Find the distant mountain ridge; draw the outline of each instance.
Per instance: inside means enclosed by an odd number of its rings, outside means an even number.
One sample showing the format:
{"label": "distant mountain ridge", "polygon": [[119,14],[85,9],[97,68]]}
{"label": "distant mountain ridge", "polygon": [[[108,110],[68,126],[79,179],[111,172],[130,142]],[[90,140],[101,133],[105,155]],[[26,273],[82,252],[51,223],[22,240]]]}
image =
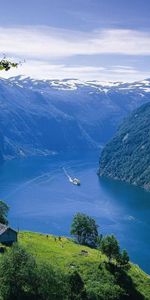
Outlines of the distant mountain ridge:
{"label": "distant mountain ridge", "polygon": [[[103,81],[93,80],[89,81],[79,80],[75,78],[68,78],[60,80],[58,79],[42,80],[38,80],[28,77],[21,75],[20,76],[12,77],[8,79],[6,79],[11,85],[15,84],[23,88],[30,88],[36,90],[36,91],[41,90],[46,88],[50,88],[56,90],[75,90],[79,88],[84,88],[86,87],[91,89],[92,88],[96,90],[107,92],[111,90],[115,90],[119,91],[124,90],[135,90],[135,89],[139,91],[150,92],[150,79],[146,79],[141,81],[132,82],[132,83],[117,81],[116,82],[110,81]],[[4,81],[6,80],[4,79],[0,79]]]}
{"label": "distant mountain ridge", "polygon": [[20,76],[7,79],[0,79],[0,159],[9,159],[20,156],[18,157],[33,155],[45,155],[59,152],[70,151],[85,151],[102,147],[112,136],[115,132],[118,125],[124,117],[134,109],[150,100],[150,79],[139,82],[132,83],[110,82],[107,83],[95,81],[80,81],[76,79],[52,80],[36,80]]}
{"label": "distant mountain ridge", "polygon": [[122,180],[134,185],[142,187],[145,189],[150,191],[150,103],[147,103],[133,112],[123,123],[120,127],[113,139],[107,144],[103,150],[101,155],[100,162],[99,174],[102,176],[110,177],[114,179]]}

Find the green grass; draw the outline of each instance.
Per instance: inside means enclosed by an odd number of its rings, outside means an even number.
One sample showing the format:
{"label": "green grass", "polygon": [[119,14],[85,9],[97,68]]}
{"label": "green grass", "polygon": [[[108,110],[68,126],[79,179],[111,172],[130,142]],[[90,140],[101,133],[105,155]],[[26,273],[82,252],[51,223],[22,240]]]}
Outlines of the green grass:
{"label": "green grass", "polygon": [[146,298],[150,300],[150,276],[145,273],[144,271],[139,268],[139,266],[135,265],[132,264],[132,266],[128,273],[131,277],[134,283],[137,288],[137,290],[143,294]]}
{"label": "green grass", "polygon": [[[105,265],[104,262],[107,262],[107,257],[99,251],[85,246],[81,246],[75,243],[73,240],[63,237],[59,241],[58,237],[36,233],[30,232],[19,232],[19,244],[23,246],[35,257],[38,262],[47,262],[62,269],[65,273],[74,269],[79,271],[85,281],[85,284],[92,278],[99,276],[98,273],[99,265]],[[136,265],[131,264],[131,267],[127,274],[131,278],[135,288],[145,297],[142,299],[150,300],[150,276],[145,273]],[[88,251],[86,255],[81,253],[82,250]],[[105,272],[107,275],[108,271]]]}
{"label": "green grass", "polygon": [[[81,246],[76,243],[72,240],[61,236],[61,242],[57,237],[50,235],[45,235],[37,233],[25,232],[21,232],[19,235],[19,243],[23,246],[32,254],[36,257],[38,261],[42,261],[49,262],[54,265],[62,268],[63,269],[68,269],[72,265],[77,267],[82,264],[89,263],[91,264],[101,262],[108,259],[98,251],[85,246]],[[89,253],[86,255],[81,254],[82,249]]]}

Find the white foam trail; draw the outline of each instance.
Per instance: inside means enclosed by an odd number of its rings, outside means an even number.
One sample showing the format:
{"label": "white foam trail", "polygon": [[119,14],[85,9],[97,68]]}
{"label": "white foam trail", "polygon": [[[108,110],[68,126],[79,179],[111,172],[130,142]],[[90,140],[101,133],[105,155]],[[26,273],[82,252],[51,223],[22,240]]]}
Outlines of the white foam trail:
{"label": "white foam trail", "polygon": [[71,177],[67,172],[63,166],[63,170],[66,176],[68,177],[69,181],[72,181],[72,178]]}

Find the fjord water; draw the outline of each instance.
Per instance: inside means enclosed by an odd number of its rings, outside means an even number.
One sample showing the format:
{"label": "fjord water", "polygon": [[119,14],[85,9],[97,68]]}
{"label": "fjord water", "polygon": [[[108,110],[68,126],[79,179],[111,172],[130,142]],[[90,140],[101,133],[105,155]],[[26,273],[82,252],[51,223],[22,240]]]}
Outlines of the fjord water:
{"label": "fjord water", "polygon": [[[150,273],[150,253],[149,249],[150,241],[150,193],[136,187],[130,186],[126,184],[106,179],[99,179],[96,173],[98,166],[99,153],[93,153],[91,154],[81,154],[77,156],[70,155],[57,155],[49,157],[38,157],[9,161],[0,167],[0,198],[7,202],[10,208],[9,218],[11,225],[20,230],[30,230],[52,234],[69,236],[70,225],[74,214],[77,212],[83,212],[94,217],[99,225],[101,234],[115,234],[119,240],[122,248],[126,248],[130,255],[131,260],[139,265],[148,273]],[[62,167],[65,167],[70,175],[79,177],[81,181],[81,187],[71,185],[63,172]]]}

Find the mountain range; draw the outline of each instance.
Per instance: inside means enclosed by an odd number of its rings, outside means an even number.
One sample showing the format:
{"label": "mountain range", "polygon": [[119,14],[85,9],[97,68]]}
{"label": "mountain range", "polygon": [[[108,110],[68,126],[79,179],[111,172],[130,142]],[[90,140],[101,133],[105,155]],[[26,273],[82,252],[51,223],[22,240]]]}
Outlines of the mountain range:
{"label": "mountain range", "polygon": [[102,176],[110,177],[116,179],[127,182],[134,185],[142,187],[147,190],[150,190],[150,132],[150,103],[148,103],[143,105],[139,108],[134,111],[122,124],[113,138],[104,148],[101,154],[99,174]]}
{"label": "mountain range", "polygon": [[127,116],[131,111],[150,100],[150,79],[132,83],[110,82],[88,81],[82,81],[75,79],[53,80],[35,80],[31,78],[20,76],[7,79],[0,79],[0,160],[11,159],[17,157],[21,157],[33,155],[47,155],[67,151],[76,152],[99,149],[112,137],[123,118]]}

